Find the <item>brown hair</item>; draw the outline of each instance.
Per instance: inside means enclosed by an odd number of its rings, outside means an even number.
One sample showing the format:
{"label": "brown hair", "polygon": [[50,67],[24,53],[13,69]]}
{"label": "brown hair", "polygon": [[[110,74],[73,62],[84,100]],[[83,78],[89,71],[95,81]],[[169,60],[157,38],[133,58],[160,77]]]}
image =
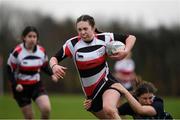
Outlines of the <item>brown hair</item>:
{"label": "brown hair", "polygon": [[141,81],[137,87],[136,88],[134,92],[134,95],[137,97],[141,96],[143,94],[147,93],[151,93],[155,94],[157,91],[157,89],[151,82]]}
{"label": "brown hair", "polygon": [[[93,17],[89,15],[81,15],[78,19],[77,17],[76,24],[81,21],[86,21],[92,26],[90,27],[95,27],[95,21]],[[103,32],[101,31],[99,31],[96,27],[95,29],[95,33],[98,33],[96,34],[101,33]]]}
{"label": "brown hair", "polygon": [[89,15],[82,15],[78,18],[77,19],[76,24],[81,21],[87,21],[91,26],[92,27],[96,26],[95,25],[95,23],[94,18]]}

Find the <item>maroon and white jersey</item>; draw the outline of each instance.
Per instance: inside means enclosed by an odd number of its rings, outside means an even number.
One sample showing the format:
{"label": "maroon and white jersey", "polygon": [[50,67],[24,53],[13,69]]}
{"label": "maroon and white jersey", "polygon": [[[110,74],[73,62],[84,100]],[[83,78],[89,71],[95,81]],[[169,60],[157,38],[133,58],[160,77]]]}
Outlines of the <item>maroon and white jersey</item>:
{"label": "maroon and white jersey", "polygon": [[13,51],[10,55],[8,59],[8,64],[11,68],[11,69],[15,75],[15,79],[17,84],[33,84],[38,82],[39,80],[40,82],[40,73],[41,67],[42,67],[48,64],[48,58],[46,54],[45,53],[45,49],[39,45],[37,45],[33,51],[34,52],[27,51],[27,49],[25,48],[23,43],[22,43],[18,45],[17,45]]}
{"label": "maroon and white jersey", "polygon": [[119,40],[125,43],[125,39],[128,37],[124,35],[116,35],[112,33],[102,33],[100,34],[96,34],[92,41],[90,42],[86,42],[82,40],[79,36],[74,37],[66,41],[66,42],[60,50],[55,56],[58,60],[59,61],[60,61],[66,57],[72,57],[80,76],[80,79],[83,90],[86,96],[92,96],[94,91],[97,86],[102,86],[99,88],[102,88],[103,83],[102,85],[98,85],[103,79],[107,80],[107,76],[109,73],[109,69],[106,60],[107,55],[106,52],[106,44],[111,41],[115,40]]}

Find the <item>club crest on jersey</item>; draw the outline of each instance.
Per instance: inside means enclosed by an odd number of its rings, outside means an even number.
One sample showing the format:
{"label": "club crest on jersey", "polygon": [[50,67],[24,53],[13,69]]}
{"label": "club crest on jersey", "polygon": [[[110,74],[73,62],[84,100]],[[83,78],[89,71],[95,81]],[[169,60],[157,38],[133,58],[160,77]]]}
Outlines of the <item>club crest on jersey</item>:
{"label": "club crest on jersey", "polygon": [[26,63],[27,65],[27,61],[23,61],[24,66]]}
{"label": "club crest on jersey", "polygon": [[83,55],[77,54],[78,58],[83,58]]}

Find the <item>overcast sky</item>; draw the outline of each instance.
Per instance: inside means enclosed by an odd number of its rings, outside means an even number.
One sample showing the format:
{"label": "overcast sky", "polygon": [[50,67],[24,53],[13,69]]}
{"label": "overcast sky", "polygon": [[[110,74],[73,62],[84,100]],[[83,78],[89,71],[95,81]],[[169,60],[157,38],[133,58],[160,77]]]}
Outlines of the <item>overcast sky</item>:
{"label": "overcast sky", "polygon": [[75,19],[81,15],[84,14],[88,14],[92,15],[96,19],[102,19],[102,22],[113,18],[121,20],[128,20],[132,22],[133,23],[135,23],[140,20],[144,22],[144,24],[148,27],[155,27],[159,25],[160,24],[170,25],[176,23],[180,24],[180,0],[0,0],[0,2],[5,2],[9,4],[11,4],[19,8],[21,8],[29,10],[36,10],[43,13],[45,15],[49,15],[51,16],[58,21],[60,21],[67,17],[71,17]]}

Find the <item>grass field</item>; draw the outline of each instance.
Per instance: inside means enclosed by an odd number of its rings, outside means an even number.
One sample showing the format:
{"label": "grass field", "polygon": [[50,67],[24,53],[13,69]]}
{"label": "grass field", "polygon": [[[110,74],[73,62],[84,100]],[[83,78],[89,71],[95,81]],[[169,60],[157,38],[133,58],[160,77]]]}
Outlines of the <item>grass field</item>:
{"label": "grass field", "polygon": [[[95,119],[95,117],[90,113],[84,110],[84,109],[82,104],[84,99],[83,95],[66,95],[62,94],[60,95],[51,95],[50,98],[52,107],[51,118],[54,119]],[[23,118],[22,114],[21,114],[20,110],[16,104],[17,103],[13,100],[11,95],[3,95],[5,96],[0,96],[0,119],[19,119]],[[171,98],[169,97],[165,99],[165,107],[166,111],[170,112],[173,116],[173,117],[177,119],[180,118],[180,98]],[[33,105],[35,116],[35,118],[39,119],[39,112],[36,106],[34,105]]]}

